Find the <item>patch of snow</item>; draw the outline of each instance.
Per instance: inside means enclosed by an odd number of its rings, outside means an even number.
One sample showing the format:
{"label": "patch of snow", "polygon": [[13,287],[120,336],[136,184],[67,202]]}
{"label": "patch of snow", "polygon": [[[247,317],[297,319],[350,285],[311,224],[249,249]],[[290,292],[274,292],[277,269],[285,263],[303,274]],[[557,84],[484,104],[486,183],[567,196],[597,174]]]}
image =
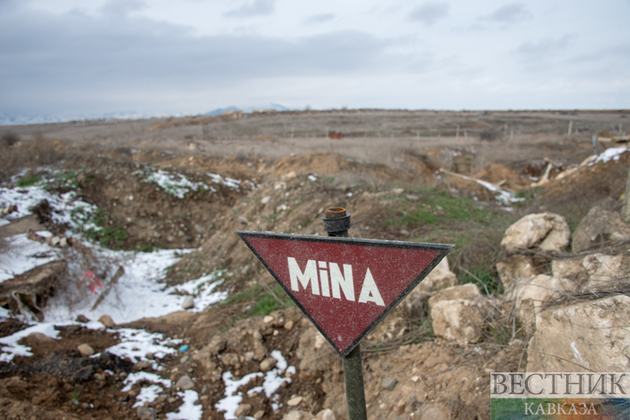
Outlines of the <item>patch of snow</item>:
{"label": "patch of snow", "polygon": [[150,174],[146,177],[145,181],[149,183],[155,183],[167,193],[181,199],[185,198],[185,194],[191,191],[205,190],[209,190],[214,193],[217,190],[212,187],[207,186],[204,182],[192,182],[183,175],[181,174],[171,174],[165,171],[160,170]]}
{"label": "patch of snow", "polygon": [[489,190],[499,194],[496,195],[496,199],[507,205],[507,204],[512,203],[524,201],[524,198],[520,197],[516,197],[515,194],[505,190],[503,190],[490,183],[481,180],[475,179],[475,181]]}
{"label": "patch of snow", "polygon": [[50,323],[38,323],[32,326],[8,336],[0,338],[0,353],[0,362],[11,362],[15,356],[32,356],[32,354],[29,347],[19,344],[18,341],[32,333],[40,333],[52,338],[56,339],[59,333],[59,331],[54,328],[54,324]]}
{"label": "patch of snow", "polygon": [[617,147],[615,148],[608,148],[596,158],[594,162],[590,163],[589,166],[591,166],[596,163],[601,162],[605,163],[611,160],[611,159],[616,161],[620,159],[621,155],[629,149],[626,147]]}
{"label": "patch of snow", "polygon": [[203,409],[201,405],[197,405],[193,404],[198,400],[198,392],[191,390],[187,390],[184,392],[178,392],[177,395],[183,398],[183,404],[179,407],[179,411],[176,413],[167,413],[165,417],[169,420],[179,420],[183,419],[190,420],[200,420],[203,413]]}
{"label": "patch of snow", "polygon": [[[92,309],[99,295],[88,294],[76,303],[69,305],[66,297],[59,293],[50,299],[43,312],[47,321],[61,322],[74,320],[78,314],[82,314],[91,319],[97,319],[104,315],[109,315],[117,323],[129,322],[148,317],[159,317],[179,310],[184,297],[170,294],[165,290],[165,286],[156,281],[165,275],[165,269],[176,263],[182,255],[194,250],[161,250],[150,253],[136,253],[129,251],[112,251],[96,245],[88,246],[95,260],[100,262],[102,269],[110,268],[108,278],[112,277],[119,267],[123,267],[124,273],[119,279],[117,283],[97,307]],[[69,271],[75,270],[77,281],[82,273],[80,262],[74,262],[78,267],[73,267],[69,263]],[[104,282],[102,293],[108,288],[108,282]],[[77,252],[72,249],[68,252]]]}
{"label": "patch of snow", "polygon": [[[142,330],[124,328],[112,330],[112,332],[118,332],[121,342],[107,349],[109,353],[116,355],[122,358],[128,357],[134,364],[140,361],[152,361],[145,356],[151,352],[155,358],[160,359],[169,354],[177,353],[177,350],[171,346],[181,343],[181,339],[164,339],[163,335],[159,333],[152,333]],[[153,361],[153,369],[158,369],[157,363]]]}
{"label": "patch of snow", "polygon": [[161,378],[159,375],[153,373],[140,371],[142,372],[135,372],[130,373],[124,381],[125,387],[120,392],[127,392],[131,390],[133,385],[138,382],[141,381],[151,382],[157,384],[162,384],[164,387],[169,388],[172,386],[172,382],[170,380]]}
{"label": "patch of snow", "polygon": [[242,393],[237,392],[238,388],[249,383],[251,379],[262,376],[264,375],[260,372],[251,373],[244,376],[239,380],[232,380],[233,375],[229,371],[223,373],[222,378],[225,385],[225,389],[224,394],[226,397],[216,403],[214,408],[218,411],[225,411],[224,419],[229,420],[233,420],[237,418],[235,414],[242,399]]}
{"label": "patch of snow", "polygon": [[143,406],[145,402],[150,403],[154,401],[158,398],[159,394],[163,392],[163,388],[158,385],[149,385],[149,386],[141,388],[140,393],[136,397],[136,402],[132,406],[132,408],[135,408]]}
{"label": "patch of snow", "polygon": [[0,283],[5,281],[34,268],[52,261],[61,259],[61,255],[58,249],[45,244],[29,240],[26,234],[21,234],[5,238],[5,249],[0,255]]}
{"label": "patch of snow", "polygon": [[[281,377],[281,374],[286,371],[295,374],[296,370],[294,366],[287,367],[287,362],[280,351],[274,350],[270,355],[277,360],[275,368],[265,373],[263,385],[255,387],[247,391],[248,396],[264,391],[267,398],[272,400],[272,406],[275,406],[274,411],[280,406],[277,403],[278,396],[274,394],[279,389],[283,382],[291,383],[291,379]],[[263,376],[262,372],[251,373],[238,380],[232,380],[233,376],[231,372],[224,372],[222,376],[225,386],[225,390],[224,394],[226,397],[215,404],[216,411],[225,411],[224,419],[229,420],[236,419],[235,414],[238,407],[242,399],[242,393],[237,392],[238,388],[249,383],[251,379],[258,377]]]}
{"label": "patch of snow", "polygon": [[192,312],[199,312],[204,310],[213,304],[225,300],[228,296],[228,292],[212,292],[215,288],[223,283],[223,280],[219,280],[227,270],[223,269],[214,271],[210,274],[183,284],[172,287],[166,290],[169,293],[177,292],[191,295],[195,297],[195,307],[190,309]]}
{"label": "patch of snow", "polygon": [[219,174],[207,173],[213,183],[222,185],[233,189],[238,191],[242,182],[243,181],[227,177],[224,177]]}

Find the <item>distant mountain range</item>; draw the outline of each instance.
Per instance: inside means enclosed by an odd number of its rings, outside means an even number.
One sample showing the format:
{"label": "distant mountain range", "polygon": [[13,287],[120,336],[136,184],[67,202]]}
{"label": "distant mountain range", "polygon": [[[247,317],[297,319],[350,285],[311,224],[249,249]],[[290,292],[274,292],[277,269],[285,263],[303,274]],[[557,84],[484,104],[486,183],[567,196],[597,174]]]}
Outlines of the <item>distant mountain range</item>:
{"label": "distant mountain range", "polygon": [[[47,114],[19,115],[12,115],[5,113],[0,113],[0,126],[23,125],[35,124],[58,123],[73,121],[96,120],[138,119],[145,119],[155,117],[180,117],[186,114],[161,114],[161,115],[142,113],[133,111],[121,111],[88,116],[82,115],[51,115]],[[199,115],[216,116],[228,111],[240,110],[246,113],[250,113],[255,110],[268,110],[273,109],[277,111],[288,111],[295,110],[295,108],[291,108],[278,104],[272,104],[262,106],[256,106],[242,107],[230,106],[223,108],[218,108],[208,112],[199,114]]]}

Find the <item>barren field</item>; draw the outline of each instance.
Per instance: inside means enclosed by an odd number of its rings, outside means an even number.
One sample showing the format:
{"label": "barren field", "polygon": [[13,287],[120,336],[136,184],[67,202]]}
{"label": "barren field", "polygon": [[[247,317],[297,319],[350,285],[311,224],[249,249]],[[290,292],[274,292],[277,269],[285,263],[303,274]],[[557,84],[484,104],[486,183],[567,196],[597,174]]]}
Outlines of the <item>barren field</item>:
{"label": "barren field", "polygon": [[[533,334],[505,303],[508,290],[496,267],[508,257],[501,241],[507,228],[527,214],[550,212],[563,216],[572,234],[594,205],[619,214],[626,185],[629,159],[625,144],[593,142],[591,137],[630,128],[629,111],[526,111],[481,112],[344,110],[247,114],[241,117],[192,117],[130,121],[82,121],[60,124],[0,127],[0,207],[4,207],[0,235],[0,417],[7,419],[122,419],[347,418],[341,360],[237,236],[235,230],[324,235],[321,218],[328,207],[345,207],[352,215],[351,237],[456,244],[447,261],[456,285],[474,283],[493,310],[484,313],[484,327],[477,338],[462,342],[436,333],[428,301],[439,289],[429,286],[391,315],[362,342],[365,388],[369,419],[486,419],[490,417],[490,371],[524,371],[528,363],[528,344]],[[537,251],[528,253],[537,274],[551,274],[552,260],[573,258],[571,247],[550,256]],[[606,248],[613,257],[627,252],[618,248]],[[192,297],[192,307],[182,308],[187,295]]]}

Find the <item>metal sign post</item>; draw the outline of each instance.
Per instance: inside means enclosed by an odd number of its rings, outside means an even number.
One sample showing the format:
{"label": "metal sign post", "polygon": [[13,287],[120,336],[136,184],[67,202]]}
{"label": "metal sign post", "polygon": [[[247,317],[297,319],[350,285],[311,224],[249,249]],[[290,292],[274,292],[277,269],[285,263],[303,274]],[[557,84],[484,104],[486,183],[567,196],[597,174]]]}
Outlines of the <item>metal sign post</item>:
{"label": "metal sign post", "polygon": [[[355,348],[347,355],[342,357],[343,365],[347,404],[349,420],[367,420],[367,416],[363,377],[360,344],[357,344]],[[330,237],[348,237],[348,231],[350,227],[350,214],[347,214],[345,208],[332,208],[325,211],[326,216],[322,218],[324,224],[324,228]]]}

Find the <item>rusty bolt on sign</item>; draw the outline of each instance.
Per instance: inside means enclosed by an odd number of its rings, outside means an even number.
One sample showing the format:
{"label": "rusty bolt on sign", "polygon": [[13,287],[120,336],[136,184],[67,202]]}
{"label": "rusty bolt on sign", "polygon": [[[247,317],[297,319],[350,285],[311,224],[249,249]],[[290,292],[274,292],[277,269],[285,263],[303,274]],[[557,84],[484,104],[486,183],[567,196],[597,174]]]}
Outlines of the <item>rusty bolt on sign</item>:
{"label": "rusty bolt on sign", "polygon": [[328,234],[328,236],[335,237],[348,237],[348,231],[351,226],[350,220],[351,214],[347,213],[345,208],[339,207],[333,207],[325,210],[325,217],[322,217],[324,229]]}

